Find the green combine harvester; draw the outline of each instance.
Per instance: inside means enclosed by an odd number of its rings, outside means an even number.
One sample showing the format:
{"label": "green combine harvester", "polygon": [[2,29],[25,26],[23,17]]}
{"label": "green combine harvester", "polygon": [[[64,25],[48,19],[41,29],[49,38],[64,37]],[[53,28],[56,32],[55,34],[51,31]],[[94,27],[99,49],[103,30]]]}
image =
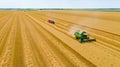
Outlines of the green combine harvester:
{"label": "green combine harvester", "polygon": [[89,42],[96,41],[96,39],[89,39],[89,38],[85,31],[78,31],[74,33],[74,34],[77,40],[78,39],[81,43],[85,42]]}

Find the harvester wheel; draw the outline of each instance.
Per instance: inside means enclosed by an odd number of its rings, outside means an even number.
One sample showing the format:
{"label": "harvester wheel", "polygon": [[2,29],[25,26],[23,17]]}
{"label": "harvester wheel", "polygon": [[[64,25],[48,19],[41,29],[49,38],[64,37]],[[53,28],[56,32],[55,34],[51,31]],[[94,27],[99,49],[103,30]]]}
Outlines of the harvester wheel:
{"label": "harvester wheel", "polygon": [[79,39],[77,36],[76,39]]}
{"label": "harvester wheel", "polygon": [[82,37],[80,40],[80,43],[84,42],[83,41]]}

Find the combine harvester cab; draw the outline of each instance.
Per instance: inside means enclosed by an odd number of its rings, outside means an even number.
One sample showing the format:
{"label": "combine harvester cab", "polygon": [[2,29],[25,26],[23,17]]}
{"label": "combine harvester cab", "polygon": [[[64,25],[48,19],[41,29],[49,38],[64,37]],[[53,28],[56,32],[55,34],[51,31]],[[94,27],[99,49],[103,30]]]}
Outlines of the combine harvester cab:
{"label": "combine harvester cab", "polygon": [[52,24],[55,24],[55,21],[51,19],[49,19],[48,22]]}
{"label": "combine harvester cab", "polygon": [[82,31],[78,31],[74,33],[76,39],[80,41],[80,43],[87,42],[92,42],[97,40],[95,39],[90,39],[89,36],[85,33],[87,32]]}

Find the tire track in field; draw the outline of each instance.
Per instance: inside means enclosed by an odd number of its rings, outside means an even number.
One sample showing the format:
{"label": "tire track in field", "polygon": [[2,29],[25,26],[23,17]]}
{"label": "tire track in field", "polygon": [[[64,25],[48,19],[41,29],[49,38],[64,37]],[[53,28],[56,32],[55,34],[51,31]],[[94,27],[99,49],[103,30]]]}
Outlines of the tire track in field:
{"label": "tire track in field", "polygon": [[11,18],[9,18],[9,19],[6,23],[2,28],[0,31],[0,57],[2,53],[5,48],[5,44],[11,30],[13,22],[12,24],[11,22],[14,18],[16,16],[11,16]]}
{"label": "tire track in field", "polygon": [[[44,63],[46,62],[44,59],[45,54],[43,52],[42,48],[38,48],[36,41],[35,40],[37,39],[34,39],[32,33],[31,29],[28,24],[29,23],[26,19],[26,22],[23,24],[25,24],[26,32],[25,32],[27,35],[27,37],[30,43],[31,48],[35,57],[35,59],[37,63],[38,66],[41,67],[43,66],[46,67],[48,66]],[[24,20],[25,22],[25,19]]]}
{"label": "tire track in field", "polygon": [[35,57],[33,52],[32,51],[32,46],[31,48],[30,43],[26,33],[26,28],[24,23],[25,23],[24,19],[26,18],[24,16],[22,12],[20,16],[19,15],[20,19],[19,17],[21,28],[21,35],[23,42],[23,47],[24,51],[23,49],[24,53],[23,51],[24,55],[24,63],[26,67],[39,67],[41,66],[37,65],[37,61],[36,63],[34,56]]}
{"label": "tire track in field", "polygon": [[[21,34],[21,28],[20,24],[19,20],[20,22],[18,15],[17,15],[16,19],[17,18],[15,22],[17,26],[16,27],[17,30],[16,31],[15,44],[14,48],[14,52],[13,63],[13,67],[25,67],[24,60],[23,50],[23,46]],[[19,54],[18,55],[18,53],[19,53]]]}
{"label": "tire track in field", "polygon": [[[1,43],[5,46],[4,47],[2,51],[2,53],[0,59],[1,59],[0,62],[0,66],[3,67],[7,67],[5,66],[10,67],[11,67],[11,62],[13,55],[14,48],[13,50],[14,46],[15,42],[14,44],[15,40],[15,35],[16,31],[15,33],[16,29],[15,30],[16,26],[15,24],[16,18],[15,14],[11,21],[9,21],[10,25],[10,28],[7,36],[5,40],[3,40],[5,41]],[[6,30],[7,29],[3,30],[6,31]],[[12,20],[13,22],[11,22]],[[14,20],[15,21],[13,21],[13,20]]]}

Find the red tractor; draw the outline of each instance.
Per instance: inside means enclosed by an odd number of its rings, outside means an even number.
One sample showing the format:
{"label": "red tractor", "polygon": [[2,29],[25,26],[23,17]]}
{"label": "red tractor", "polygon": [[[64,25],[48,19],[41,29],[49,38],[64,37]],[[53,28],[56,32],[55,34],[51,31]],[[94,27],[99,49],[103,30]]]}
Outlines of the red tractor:
{"label": "red tractor", "polygon": [[55,24],[55,21],[51,19],[49,19],[48,22],[54,24]]}

